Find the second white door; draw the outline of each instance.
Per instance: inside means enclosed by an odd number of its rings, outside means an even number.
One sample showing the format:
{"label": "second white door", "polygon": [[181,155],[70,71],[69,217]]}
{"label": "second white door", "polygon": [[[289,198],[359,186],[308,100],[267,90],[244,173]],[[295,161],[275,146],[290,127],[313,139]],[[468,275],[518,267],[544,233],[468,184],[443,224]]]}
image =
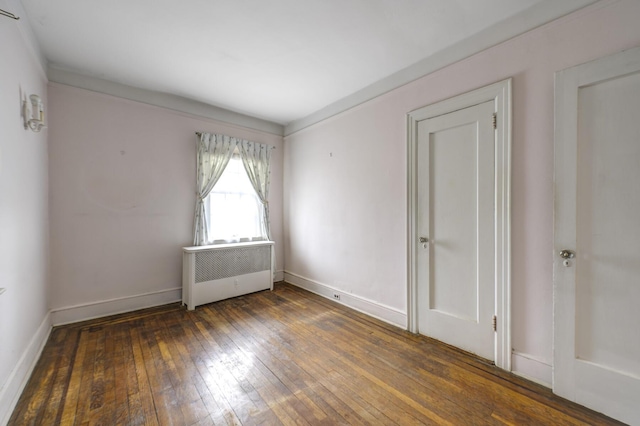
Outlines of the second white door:
{"label": "second white door", "polygon": [[418,165],[417,181],[418,201],[416,253],[418,293],[418,332],[473,353],[491,361],[495,361],[495,335],[493,324],[495,309],[495,205],[495,159],[493,115],[495,110],[494,101],[484,103],[422,121],[418,125],[417,145]]}
{"label": "second white door", "polygon": [[640,47],[568,69],[558,73],[556,81],[555,201],[554,312],[554,354],[553,387],[557,394],[632,425],[640,425],[640,246]]}

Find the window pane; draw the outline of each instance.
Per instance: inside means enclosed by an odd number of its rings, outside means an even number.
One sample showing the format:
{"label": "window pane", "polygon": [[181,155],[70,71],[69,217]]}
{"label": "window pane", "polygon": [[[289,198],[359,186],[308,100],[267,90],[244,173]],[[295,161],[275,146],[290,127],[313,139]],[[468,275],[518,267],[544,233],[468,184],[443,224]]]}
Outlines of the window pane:
{"label": "window pane", "polygon": [[242,239],[264,239],[263,212],[263,207],[249,180],[241,160],[234,156],[213,189],[205,200],[205,209],[207,210],[209,243],[216,240],[235,241]]}

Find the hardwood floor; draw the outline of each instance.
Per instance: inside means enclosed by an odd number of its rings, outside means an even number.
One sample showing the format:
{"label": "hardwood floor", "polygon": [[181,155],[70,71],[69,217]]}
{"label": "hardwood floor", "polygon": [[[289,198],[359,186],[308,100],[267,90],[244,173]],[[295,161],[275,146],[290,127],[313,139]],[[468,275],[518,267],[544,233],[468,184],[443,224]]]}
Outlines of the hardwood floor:
{"label": "hardwood floor", "polygon": [[557,397],[543,387],[521,379],[438,342],[411,334],[287,284],[279,284],[273,292],[266,291],[201,307],[191,312],[176,304],[55,328],[10,420],[9,425],[211,425],[215,424],[310,425],[396,425],[439,424],[448,425],[610,425],[619,423]]}

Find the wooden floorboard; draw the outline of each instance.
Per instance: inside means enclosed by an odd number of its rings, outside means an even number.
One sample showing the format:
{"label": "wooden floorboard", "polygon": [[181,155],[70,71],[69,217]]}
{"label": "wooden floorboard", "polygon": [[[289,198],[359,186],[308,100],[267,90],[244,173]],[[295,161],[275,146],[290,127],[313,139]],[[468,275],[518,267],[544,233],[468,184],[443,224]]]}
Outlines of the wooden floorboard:
{"label": "wooden floorboard", "polygon": [[616,425],[620,423],[553,395],[548,389],[515,376],[447,345],[410,333],[282,282],[272,292],[266,291],[203,306],[188,312],[180,303],[54,328],[8,425],[402,425]]}

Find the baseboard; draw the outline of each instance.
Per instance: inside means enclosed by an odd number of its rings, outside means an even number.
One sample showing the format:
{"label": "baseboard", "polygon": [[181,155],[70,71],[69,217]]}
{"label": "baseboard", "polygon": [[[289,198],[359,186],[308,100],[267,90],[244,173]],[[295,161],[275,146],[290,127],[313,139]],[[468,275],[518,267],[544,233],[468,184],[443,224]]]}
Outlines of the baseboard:
{"label": "baseboard", "polygon": [[19,360],[17,364],[10,374],[5,384],[0,390],[0,425],[6,425],[14,409],[23,390],[27,383],[45,345],[52,329],[51,322],[51,315],[47,313]]}
{"label": "baseboard", "polygon": [[[284,273],[284,280],[289,283],[336,302],[368,315],[404,329],[407,327],[407,317],[406,313],[398,310],[353,294],[344,292],[328,285],[299,275],[285,270]],[[334,299],[334,295],[339,295],[339,300]]]}
{"label": "baseboard", "polygon": [[544,386],[550,388],[552,387],[552,365],[539,357],[529,354],[512,351],[512,372],[515,374]]}
{"label": "baseboard", "polygon": [[282,270],[276,270],[274,276],[274,282],[277,282],[284,281],[284,271]]}
{"label": "baseboard", "polygon": [[66,307],[55,309],[51,311],[51,321],[54,326],[78,322],[137,310],[171,303],[181,301],[181,294],[182,288],[180,287],[137,295]]}

